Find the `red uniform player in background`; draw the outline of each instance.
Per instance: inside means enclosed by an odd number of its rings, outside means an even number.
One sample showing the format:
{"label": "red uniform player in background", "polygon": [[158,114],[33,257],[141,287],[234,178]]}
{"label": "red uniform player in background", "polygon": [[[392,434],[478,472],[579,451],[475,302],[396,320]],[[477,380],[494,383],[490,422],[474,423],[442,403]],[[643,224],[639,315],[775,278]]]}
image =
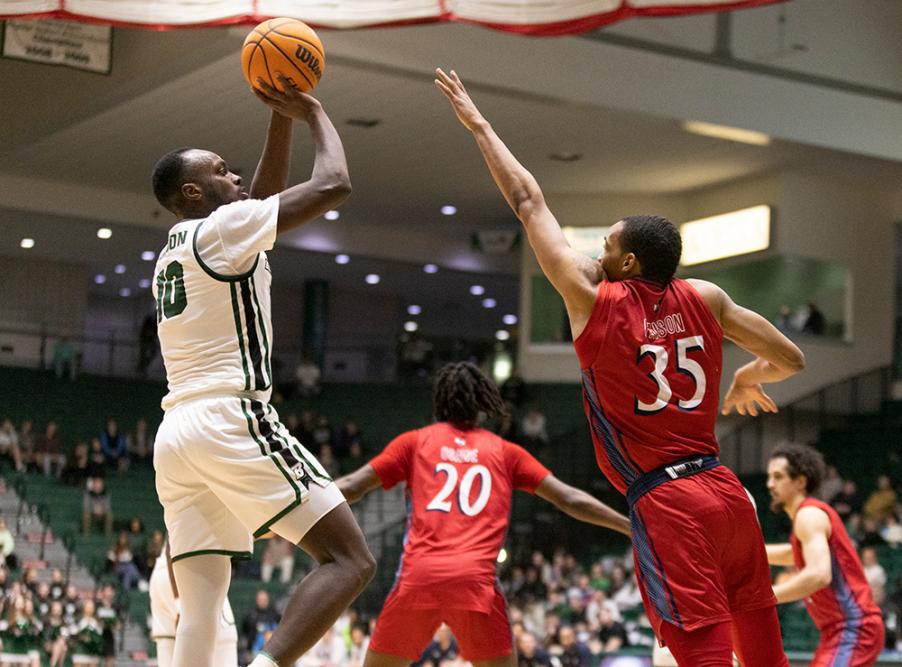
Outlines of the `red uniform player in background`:
{"label": "red uniform player in background", "polygon": [[646,611],[659,638],[671,649],[680,667],[730,667],[733,648],[745,667],[786,667],[764,544],[754,509],[738,479],[718,461],[714,426],[718,407],[722,341],[724,336],[757,357],[737,371],[723,404],[724,414],[734,407],[742,414],[777,410],[760,385],[785,379],[805,366],[801,351],[762,316],[736,305],[723,290],[708,282],[674,279],[681,254],[680,234],[669,220],[656,216],[633,216],[611,226],[602,256],[594,260],[572,249],[532,175],[519,163],[475,106],[457,75],[437,70],[436,85],[447,98],[459,120],[472,134],[499,189],[523,225],[542,271],[564,299],[581,368],[585,403],[599,466],[609,480],[627,495],[631,513],[634,556]]}
{"label": "red uniform player in background", "polygon": [[480,413],[489,416],[505,411],[497,387],[474,364],[462,362],[446,365],[437,377],[433,396],[437,424],[397,436],[374,460],[336,482],[351,504],[380,485],[387,490],[402,481],[407,484],[408,522],[404,550],[394,586],[377,621],[363,667],[399,667],[418,660],[442,622],[447,623],[457,638],[462,657],[476,664],[510,667],[516,664],[506,603],[496,583],[496,561],[507,531],[513,491],[517,488],[540,496],[577,519],[629,534],[629,520],[584,492],[561,482],[524,449],[476,426]]}
{"label": "red uniform player in background", "polygon": [[799,572],[773,587],[779,603],[803,600],[821,636],[811,667],[868,667],[874,665],[884,646],[885,630],[881,612],[874,601],[859,558],[842,521],[833,508],[811,496],[817,492],[825,473],[825,465],[821,453],[805,445],[787,445],[776,448],[769,459],[767,485],[772,498],[773,511],[785,511],[793,523],[790,543],[767,545],[768,561],[774,565],[794,565]]}

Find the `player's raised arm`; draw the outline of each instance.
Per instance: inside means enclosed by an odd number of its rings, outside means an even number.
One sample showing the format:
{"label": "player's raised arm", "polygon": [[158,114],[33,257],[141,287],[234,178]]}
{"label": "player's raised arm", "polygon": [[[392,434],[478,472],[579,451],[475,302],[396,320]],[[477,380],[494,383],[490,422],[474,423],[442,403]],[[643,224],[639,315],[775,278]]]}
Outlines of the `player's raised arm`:
{"label": "player's raised arm", "polygon": [[[277,75],[286,92],[280,92],[258,79],[260,90],[255,92],[261,100],[282,116],[305,121],[309,125],[315,148],[314,166],[309,180],[281,191],[278,221],[278,233],[282,233],[319,217],[327,211],[340,205],[350,195],[351,187],[346,158],[340,137],[318,100],[294,87],[282,75]],[[283,159],[286,176],[289,155],[281,155],[280,150],[274,150],[272,157],[273,167],[264,169],[264,182],[272,188],[279,175],[278,161]],[[275,130],[277,141],[284,128],[279,124]],[[264,157],[269,161],[264,148]]]}
{"label": "player's raised arm", "polygon": [[756,359],[736,370],[732,384],[723,401],[722,414],[728,414],[735,407],[739,414],[757,416],[759,408],[765,412],[777,412],[777,406],[762,389],[761,385],[781,381],[803,370],[805,365],[804,355],[798,347],[765,318],[755,312],[737,305],[720,287],[706,281],[690,280],[691,284],[698,290],[711,308],[723,328],[724,336],[746,351],[756,356]]}
{"label": "player's raised arm", "polygon": [[268,127],[264,147],[249,190],[250,197],[257,199],[263,199],[281,192],[287,188],[291,156],[292,127],[293,123],[292,119],[274,110],[273,109]]}
{"label": "player's raised arm", "polygon": [[473,135],[496,184],[508,203],[523,225],[530,244],[544,273],[564,299],[574,330],[580,330],[593,310],[599,277],[597,265],[589,258],[573,250],[563,233],[558,222],[546,204],[543,194],[535,178],[515,157],[498,136],[470,98],[460,79],[452,69],[449,75],[437,68],[435,84],[448,99],[459,120]]}
{"label": "player's raised arm", "polygon": [[777,544],[769,544],[765,545],[769,565],[779,565],[790,566],[794,564],[792,549],[790,543],[781,543]]}
{"label": "player's raised arm", "polygon": [[614,530],[628,536],[631,535],[629,519],[584,491],[563,482],[550,473],[539,485],[535,490],[535,494],[551,503],[561,511],[578,520]]}
{"label": "player's raised arm", "polygon": [[786,581],[774,586],[774,592],[779,603],[790,602],[806,598],[817,591],[830,585],[832,580],[832,563],[829,545],[830,521],[826,513],[815,507],[801,507],[794,520],[794,531],[801,543],[805,566],[800,572],[792,576]]}
{"label": "player's raised arm", "polygon": [[365,464],[355,471],[336,480],[336,484],[345,497],[349,504],[354,504],[370,492],[380,487],[382,484],[381,480],[373,467],[369,464]]}

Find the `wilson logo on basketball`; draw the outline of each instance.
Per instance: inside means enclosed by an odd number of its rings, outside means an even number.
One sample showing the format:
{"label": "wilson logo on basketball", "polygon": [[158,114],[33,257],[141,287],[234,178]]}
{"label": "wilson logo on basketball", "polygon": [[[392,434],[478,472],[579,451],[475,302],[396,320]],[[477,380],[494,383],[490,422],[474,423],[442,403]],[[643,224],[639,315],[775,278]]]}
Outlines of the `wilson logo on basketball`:
{"label": "wilson logo on basketball", "polygon": [[298,45],[296,51],[295,57],[303,63],[308,66],[311,71],[316,75],[317,79],[321,78],[322,73],[319,59],[310,51],[302,45]]}

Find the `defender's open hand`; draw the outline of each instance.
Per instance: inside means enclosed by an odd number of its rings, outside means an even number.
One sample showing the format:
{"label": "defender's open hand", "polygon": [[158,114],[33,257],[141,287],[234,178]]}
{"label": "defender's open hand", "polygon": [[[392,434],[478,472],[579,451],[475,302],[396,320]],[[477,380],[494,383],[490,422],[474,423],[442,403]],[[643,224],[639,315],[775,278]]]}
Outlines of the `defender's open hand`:
{"label": "defender's open hand", "polygon": [[460,121],[467,129],[472,131],[480,123],[485,121],[483,117],[471,99],[459,77],[453,69],[448,75],[440,68],[436,68],[436,74],[435,85],[448,99],[455,113]]}

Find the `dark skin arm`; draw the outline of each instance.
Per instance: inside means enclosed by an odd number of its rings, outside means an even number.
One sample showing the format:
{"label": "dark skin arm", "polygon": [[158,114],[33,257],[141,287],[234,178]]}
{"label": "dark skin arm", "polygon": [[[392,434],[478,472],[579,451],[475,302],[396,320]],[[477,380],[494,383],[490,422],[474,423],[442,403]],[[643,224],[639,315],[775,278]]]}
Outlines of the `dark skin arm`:
{"label": "dark skin arm", "polygon": [[629,519],[582,490],[564,483],[550,473],[535,490],[535,494],[547,501],[563,512],[580,521],[617,531],[629,537],[631,535]]}
{"label": "dark skin arm", "polygon": [[354,504],[366,495],[381,486],[381,481],[371,465],[367,464],[355,471],[336,480],[336,484],[343,494],[349,504]]}
{"label": "dark skin arm", "polygon": [[283,191],[287,188],[291,156],[291,144],[293,129],[293,123],[292,119],[273,110],[267,132],[264,148],[257,166],[249,192],[250,197],[257,199],[264,199]]}
{"label": "dark skin arm", "polygon": [[259,186],[259,193],[271,192],[278,184],[279,180],[286,178],[291,149],[287,145],[291,136],[281,120],[274,120],[276,115],[291,119],[303,120],[308,124],[314,144],[315,154],[313,170],[308,180],[279,192],[280,201],[277,232],[281,234],[320,217],[327,211],[335,208],[345,201],[352,191],[345,154],[340,137],[318,100],[294,87],[288,79],[277,72],[276,76],[285,88],[284,93],[275,89],[258,79],[259,90],[254,93],[275,112],[267,137],[267,143],[261,158],[262,170],[259,166],[252,188]]}

